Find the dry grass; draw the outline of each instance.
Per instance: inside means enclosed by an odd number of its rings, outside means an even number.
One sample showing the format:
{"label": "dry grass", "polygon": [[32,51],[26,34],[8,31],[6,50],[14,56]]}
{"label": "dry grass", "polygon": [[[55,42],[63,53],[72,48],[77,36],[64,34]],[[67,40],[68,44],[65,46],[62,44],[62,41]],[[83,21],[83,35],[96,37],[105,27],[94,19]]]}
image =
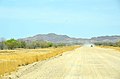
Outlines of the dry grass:
{"label": "dry grass", "polygon": [[99,46],[102,48],[107,48],[114,49],[120,51],[120,47],[116,47],[110,46]]}
{"label": "dry grass", "polygon": [[40,61],[43,60],[48,59],[55,56],[63,53],[64,52],[72,50],[76,48],[78,48],[78,46],[69,46],[69,47],[53,48],[37,49],[25,49],[9,50],[1,50],[0,53],[0,74],[1,76],[5,74],[5,73],[9,73],[16,70],[19,66],[22,66],[30,64],[34,62]]}

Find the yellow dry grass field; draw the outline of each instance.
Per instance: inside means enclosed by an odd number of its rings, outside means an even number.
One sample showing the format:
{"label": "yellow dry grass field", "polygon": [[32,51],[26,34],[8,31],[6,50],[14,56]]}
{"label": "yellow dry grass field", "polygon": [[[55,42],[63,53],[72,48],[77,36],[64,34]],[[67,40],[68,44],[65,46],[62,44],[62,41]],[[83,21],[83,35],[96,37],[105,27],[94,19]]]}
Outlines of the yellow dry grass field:
{"label": "yellow dry grass field", "polygon": [[120,47],[116,47],[110,46],[99,46],[102,48],[107,48],[114,49],[120,51]]}
{"label": "yellow dry grass field", "polygon": [[0,53],[0,75],[2,76],[7,73],[9,73],[18,69],[19,66],[22,66],[30,64],[34,62],[40,61],[43,60],[48,59],[55,56],[64,53],[62,52],[70,51],[76,48],[78,48],[78,46],[65,46],[67,47],[52,48],[36,49],[24,49],[8,50],[1,50]]}

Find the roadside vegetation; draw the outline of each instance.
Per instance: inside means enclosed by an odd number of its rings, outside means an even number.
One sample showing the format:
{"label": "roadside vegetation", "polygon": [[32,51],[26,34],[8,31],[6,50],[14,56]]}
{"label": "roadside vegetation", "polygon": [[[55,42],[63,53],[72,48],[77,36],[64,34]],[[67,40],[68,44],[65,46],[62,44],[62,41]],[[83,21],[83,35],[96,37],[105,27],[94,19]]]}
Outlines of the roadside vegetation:
{"label": "roadside vegetation", "polygon": [[34,49],[24,49],[8,50],[1,50],[0,53],[0,74],[2,77],[5,73],[9,73],[18,69],[19,66],[22,66],[30,64],[34,62],[45,60],[55,56],[60,55],[64,52],[74,50],[76,48],[78,48],[78,46],[64,46],[66,47],[51,48]]}
{"label": "roadside vegetation", "polygon": [[120,41],[114,43],[108,42],[104,42],[100,43],[99,41],[99,43],[95,43],[95,45],[103,48],[110,48],[120,51]]}
{"label": "roadside vegetation", "polygon": [[13,39],[9,39],[9,40],[4,41],[6,40],[0,42],[0,75],[1,77],[5,75],[6,73],[9,74],[10,74],[10,72],[17,70],[19,66],[23,66],[39,61],[45,60],[55,56],[60,55],[64,52],[74,50],[74,49],[80,47],[78,46],[69,46],[65,44],[62,43],[56,44],[50,42],[40,41],[27,42]]}
{"label": "roadside vegetation", "polygon": [[12,39],[8,39],[10,40],[2,40],[0,43],[0,49],[3,50],[7,49],[12,50],[17,49],[15,48],[20,48],[31,49],[42,48],[55,47],[55,48],[65,46],[67,45],[63,43],[55,43],[57,44],[53,43],[44,41],[24,41]]}
{"label": "roadside vegetation", "polygon": [[120,47],[120,41],[114,43],[110,42],[99,42],[95,43],[95,45],[100,46],[111,46],[116,47]]}

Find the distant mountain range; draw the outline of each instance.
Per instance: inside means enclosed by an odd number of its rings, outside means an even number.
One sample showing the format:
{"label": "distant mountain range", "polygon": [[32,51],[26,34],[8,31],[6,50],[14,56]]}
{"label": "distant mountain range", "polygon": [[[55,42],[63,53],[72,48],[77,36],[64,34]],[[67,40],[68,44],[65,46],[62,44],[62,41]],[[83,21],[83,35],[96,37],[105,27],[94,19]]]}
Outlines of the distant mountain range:
{"label": "distant mountain range", "polygon": [[94,37],[90,39],[77,38],[73,38],[66,35],[58,35],[54,33],[51,33],[47,34],[39,34],[32,37],[22,38],[18,40],[29,41],[46,41],[56,43],[88,43],[103,42],[116,42],[120,40],[120,36],[106,36]]}
{"label": "distant mountain range", "polygon": [[96,42],[115,42],[120,41],[120,36],[116,35],[112,36],[106,36],[94,37],[90,39],[91,41]]}

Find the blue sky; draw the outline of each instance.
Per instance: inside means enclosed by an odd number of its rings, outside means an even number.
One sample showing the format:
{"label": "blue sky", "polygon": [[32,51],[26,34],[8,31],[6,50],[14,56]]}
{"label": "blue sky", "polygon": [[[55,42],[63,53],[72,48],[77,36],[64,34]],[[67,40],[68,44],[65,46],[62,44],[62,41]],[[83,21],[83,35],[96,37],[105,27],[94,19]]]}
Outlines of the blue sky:
{"label": "blue sky", "polygon": [[3,37],[7,39],[12,38],[19,38],[31,36],[38,34],[54,33],[59,34],[63,34],[68,35],[72,37],[77,37],[88,38],[97,36],[110,35],[120,35],[120,1],[118,0],[0,0],[0,37]]}

